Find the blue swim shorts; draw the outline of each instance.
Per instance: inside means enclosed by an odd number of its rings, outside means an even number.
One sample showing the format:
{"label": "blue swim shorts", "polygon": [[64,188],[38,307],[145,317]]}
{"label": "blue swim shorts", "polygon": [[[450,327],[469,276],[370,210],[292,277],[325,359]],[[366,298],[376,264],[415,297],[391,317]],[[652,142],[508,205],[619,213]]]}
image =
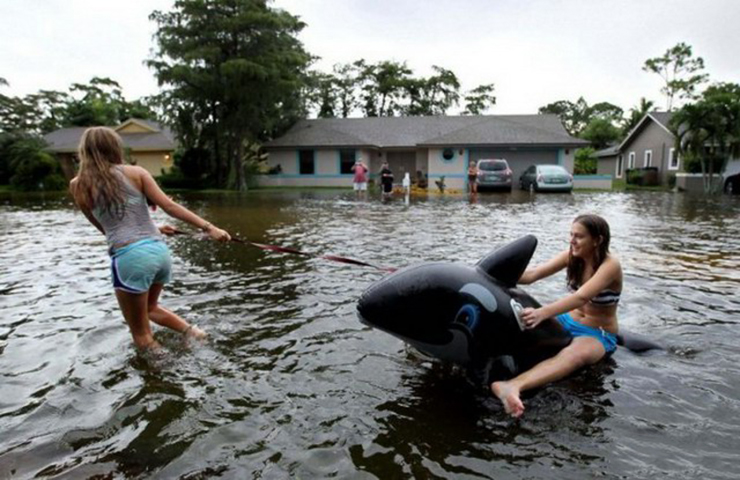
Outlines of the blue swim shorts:
{"label": "blue swim shorts", "polygon": [[560,323],[574,338],[582,336],[593,337],[601,342],[605,350],[607,355],[613,353],[616,349],[617,343],[617,339],[615,335],[602,329],[595,328],[584,325],[573,319],[569,313],[565,313],[557,316],[556,318]]}
{"label": "blue swim shorts", "polygon": [[163,241],[155,239],[143,239],[126,246],[113,252],[111,262],[113,288],[135,294],[147,292],[154,283],[168,283],[171,278],[171,259],[168,247]]}

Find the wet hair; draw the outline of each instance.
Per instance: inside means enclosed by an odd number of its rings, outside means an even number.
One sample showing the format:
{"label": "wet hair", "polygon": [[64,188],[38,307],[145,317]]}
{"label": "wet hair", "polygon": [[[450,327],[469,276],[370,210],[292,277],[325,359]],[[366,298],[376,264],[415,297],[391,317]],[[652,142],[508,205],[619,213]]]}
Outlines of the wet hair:
{"label": "wet hair", "polygon": [[76,202],[80,205],[91,209],[95,207],[104,209],[111,213],[115,212],[119,216],[123,215],[123,204],[124,200],[121,183],[111,170],[111,166],[124,164],[123,144],[119,135],[111,129],[106,127],[91,127],[84,132],[81,138],[78,149],[78,156],[80,160],[80,167],[76,183],[71,188],[71,192]]}
{"label": "wet hair", "polygon": [[[584,226],[592,238],[600,241],[594,251],[593,265],[594,273],[606,258],[609,252],[610,236],[610,229],[606,220],[600,216],[593,214],[584,214],[574,218],[573,224],[578,223]],[[569,285],[574,285],[581,286],[585,267],[585,261],[581,258],[575,258],[569,253],[567,272],[567,281]]]}

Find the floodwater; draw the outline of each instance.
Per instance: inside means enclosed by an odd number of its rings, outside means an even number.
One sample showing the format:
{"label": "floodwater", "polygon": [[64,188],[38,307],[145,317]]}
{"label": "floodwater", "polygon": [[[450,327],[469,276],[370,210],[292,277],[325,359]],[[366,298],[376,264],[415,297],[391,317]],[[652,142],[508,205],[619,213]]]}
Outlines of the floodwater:
{"label": "floodwater", "polygon": [[[357,201],[349,191],[293,191],[222,195],[178,195],[177,199],[209,220],[251,240],[399,267],[426,261],[475,262],[488,251],[530,232],[541,240],[532,262],[540,262],[566,247],[571,219],[583,211],[602,214],[612,223],[612,250],[622,261],[626,284],[619,312],[621,326],[665,345],[667,351],[639,355],[620,348],[611,359],[527,396],[522,419],[510,419],[491,395],[470,383],[462,373],[418,357],[395,338],[360,324],[354,306],[361,292],[384,274],[378,270],[188,237],[168,239],[174,257],[174,278],[161,303],[211,332],[208,344],[186,346],[178,335],[158,328],[155,334],[167,351],[160,359],[136,353],[110,288],[108,260],[103,239],[63,197],[2,194],[0,207],[0,478],[375,478],[550,479],[554,478],[737,479],[740,471],[740,197],[703,198],[671,193],[481,194],[473,204],[464,196]],[[538,301],[550,302],[567,293],[562,273],[526,288]]]}

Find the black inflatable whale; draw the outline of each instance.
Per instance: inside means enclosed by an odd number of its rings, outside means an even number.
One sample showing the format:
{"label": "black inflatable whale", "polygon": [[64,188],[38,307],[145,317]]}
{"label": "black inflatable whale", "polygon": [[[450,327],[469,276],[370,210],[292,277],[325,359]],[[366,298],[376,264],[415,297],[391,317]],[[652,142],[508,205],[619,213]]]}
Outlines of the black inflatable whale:
{"label": "black inflatable whale", "polygon": [[[404,268],[384,278],[367,289],[362,295],[357,305],[358,315],[362,322],[398,337],[424,354],[468,368],[476,379],[487,384],[495,380],[509,378],[552,356],[570,343],[572,338],[554,318],[544,321],[534,329],[524,329],[520,327],[515,310],[520,307],[540,307],[539,303],[524,291],[516,287],[516,283],[526,268],[537,245],[537,238],[528,235],[490,253],[474,266],[445,263],[428,263]],[[622,333],[619,337],[620,344],[638,352],[660,347],[645,340]]]}

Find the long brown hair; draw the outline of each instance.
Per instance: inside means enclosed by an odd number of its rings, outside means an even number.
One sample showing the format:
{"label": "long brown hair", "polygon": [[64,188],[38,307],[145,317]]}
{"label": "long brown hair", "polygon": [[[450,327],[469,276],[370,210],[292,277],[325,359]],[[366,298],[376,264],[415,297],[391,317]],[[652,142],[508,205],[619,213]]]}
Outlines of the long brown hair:
{"label": "long brown hair", "polygon": [[[610,234],[610,229],[606,220],[600,216],[593,214],[583,214],[575,218],[573,223],[578,223],[584,226],[588,232],[590,236],[600,242],[594,252],[593,265],[594,273],[606,258],[609,252]],[[580,286],[582,283],[585,266],[585,261],[581,258],[575,258],[569,253],[567,272],[567,281],[569,285]]]}
{"label": "long brown hair", "polygon": [[82,135],[78,149],[78,154],[80,161],[80,167],[76,183],[70,190],[77,203],[90,209],[96,207],[105,209],[110,213],[114,212],[119,216],[123,214],[123,206],[124,198],[120,181],[111,170],[112,165],[122,165],[124,160],[123,144],[119,135],[111,129],[106,127],[90,127]]}

